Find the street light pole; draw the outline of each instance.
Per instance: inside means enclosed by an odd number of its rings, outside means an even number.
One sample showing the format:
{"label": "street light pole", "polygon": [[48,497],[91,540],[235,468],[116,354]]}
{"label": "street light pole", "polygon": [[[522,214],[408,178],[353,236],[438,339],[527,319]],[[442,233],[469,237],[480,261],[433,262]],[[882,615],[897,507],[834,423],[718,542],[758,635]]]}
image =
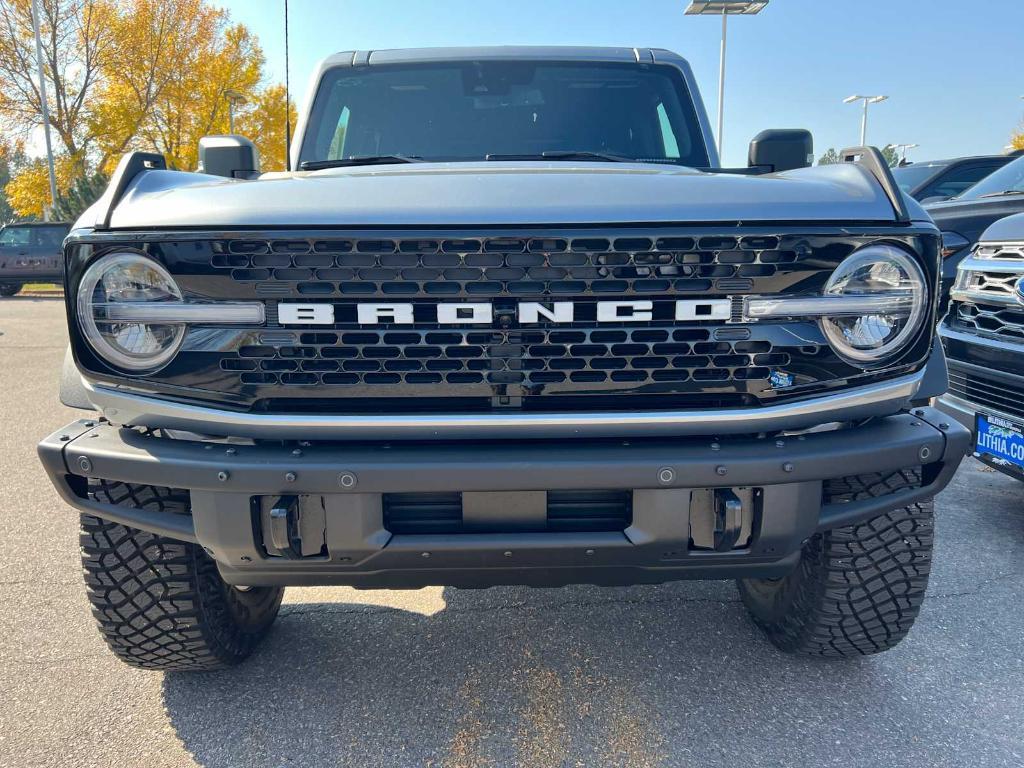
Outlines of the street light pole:
{"label": "street light pole", "polygon": [[720,59],[719,74],[717,125],[717,130],[718,150],[720,158],[723,150],[724,99],[727,40],[727,23],[728,15],[727,11],[723,9],[721,23]]}
{"label": "street light pole", "polygon": [[38,0],[32,0],[31,7],[39,83],[41,111],[43,122],[44,134],[47,157],[51,205],[49,209],[44,209],[44,220],[49,220],[52,209],[56,206],[57,198],[57,192],[54,163],[50,133],[50,123],[46,91],[45,76],[42,51]]}
{"label": "street light pole", "polygon": [[729,15],[754,15],[760,12],[767,5],[769,0],[691,0],[690,4],[685,11],[685,15],[721,15],[721,28],[717,120],[717,145],[720,161],[723,148],[725,75],[726,67],[727,33],[727,20]]}
{"label": "street light pole", "polygon": [[855,94],[844,99],[842,103],[852,103],[859,101],[863,102],[860,138],[860,146],[866,146],[866,137],[868,110],[868,105],[881,102],[887,100],[888,96],[884,95],[866,96]]}

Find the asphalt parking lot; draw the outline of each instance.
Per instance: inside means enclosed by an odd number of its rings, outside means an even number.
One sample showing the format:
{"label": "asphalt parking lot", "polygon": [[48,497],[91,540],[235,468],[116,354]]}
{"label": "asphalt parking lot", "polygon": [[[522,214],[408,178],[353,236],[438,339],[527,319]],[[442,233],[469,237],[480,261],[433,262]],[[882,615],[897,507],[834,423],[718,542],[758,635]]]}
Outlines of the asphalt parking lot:
{"label": "asphalt parking lot", "polygon": [[900,648],[880,656],[837,662],[791,658],[774,651],[747,620],[731,583],[713,581],[618,589],[603,588],[382,591],[292,589],[269,641],[246,664],[230,672],[202,675],[144,673],[122,665],[104,650],[86,605],[77,552],[77,516],[57,498],[35,457],[36,440],[77,415],[57,402],[57,380],[65,346],[63,303],[56,299],[0,299],[0,618],[0,766],[128,766],[586,766],[1024,766],[1024,486],[969,460],[938,502],[937,552],[928,601],[914,630]]}

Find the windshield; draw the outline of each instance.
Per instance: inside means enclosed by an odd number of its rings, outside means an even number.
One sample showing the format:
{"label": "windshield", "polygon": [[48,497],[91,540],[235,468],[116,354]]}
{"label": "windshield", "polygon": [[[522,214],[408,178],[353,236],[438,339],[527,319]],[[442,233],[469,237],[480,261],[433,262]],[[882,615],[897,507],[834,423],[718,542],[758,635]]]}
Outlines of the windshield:
{"label": "windshield", "polygon": [[1016,193],[1024,193],[1024,155],[989,175],[957,197],[958,200],[971,200],[1007,192]]}
{"label": "windshield", "polygon": [[892,169],[892,174],[898,185],[903,191],[909,193],[947,165],[945,164],[913,164]]}
{"label": "windshield", "polygon": [[680,72],[672,66],[587,62],[492,62],[488,61],[409,65],[380,65],[358,69],[338,68],[326,73],[317,92],[299,161],[308,163],[385,155],[440,161],[473,161],[501,155],[538,156],[545,152],[603,153],[643,161],[707,167],[709,162],[692,101]]}

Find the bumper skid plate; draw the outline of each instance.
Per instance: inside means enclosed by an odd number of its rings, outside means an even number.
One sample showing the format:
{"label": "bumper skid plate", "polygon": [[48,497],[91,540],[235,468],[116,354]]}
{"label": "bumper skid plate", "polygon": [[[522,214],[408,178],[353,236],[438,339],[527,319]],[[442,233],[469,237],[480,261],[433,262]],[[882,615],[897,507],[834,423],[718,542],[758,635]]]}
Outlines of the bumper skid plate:
{"label": "bumper skid plate", "polygon": [[[795,565],[803,541],[816,532],[850,524],[933,495],[946,485],[969,447],[969,431],[933,408],[922,408],[853,427],[789,436],[535,442],[237,444],[168,438],[94,421],[76,421],[40,442],[39,456],[62,497],[73,506],[106,519],[203,545],[231,584],[349,584],[362,587],[487,586],[496,584],[639,583],[683,579],[781,576]],[[392,533],[385,522],[386,494],[460,494],[466,520],[483,527],[451,533]],[[628,491],[632,511],[619,530],[543,530],[545,510],[570,491],[596,491]],[[89,479],[188,489],[192,514],[178,514],[100,503],[86,493]],[[822,495],[822,482],[835,477],[879,473],[920,466],[922,486],[845,503],[829,503]],[[699,546],[698,511],[707,509],[707,546]],[[509,522],[508,528],[486,527],[497,519]]]}

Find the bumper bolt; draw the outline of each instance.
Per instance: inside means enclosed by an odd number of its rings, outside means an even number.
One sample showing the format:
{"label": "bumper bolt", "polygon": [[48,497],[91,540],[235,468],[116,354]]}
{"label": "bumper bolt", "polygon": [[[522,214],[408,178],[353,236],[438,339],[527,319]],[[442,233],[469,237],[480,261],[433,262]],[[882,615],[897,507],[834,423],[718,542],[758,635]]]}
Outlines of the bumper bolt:
{"label": "bumper bolt", "polygon": [[721,447],[719,443],[715,442],[713,442],[710,447],[712,451],[719,451]]}
{"label": "bumper bolt", "polygon": [[783,472],[790,473],[794,471],[794,466],[791,462],[787,462],[782,465]]}
{"label": "bumper bolt", "polygon": [[595,550],[591,549],[589,549],[585,551],[586,556],[591,556],[595,554]]}
{"label": "bumper bolt", "polygon": [[296,474],[293,472],[287,472],[284,477],[285,481],[289,483],[295,482],[297,478]]}
{"label": "bumper bolt", "polygon": [[243,562],[251,562],[252,558],[250,556],[244,555],[239,558]]}
{"label": "bumper bolt", "polygon": [[429,552],[422,552],[421,555],[422,558],[429,558],[431,555],[431,553]]}
{"label": "bumper bolt", "polygon": [[675,481],[675,474],[674,470],[668,467],[664,467],[658,471],[658,479],[661,484],[668,485]]}
{"label": "bumper bolt", "polygon": [[716,474],[720,476],[726,475],[728,471],[726,466],[718,466],[715,470]]}
{"label": "bumper bolt", "polygon": [[235,455],[237,452],[235,448],[229,448],[225,450],[226,455]]}
{"label": "bumper bolt", "polygon": [[506,551],[503,553],[504,557],[509,558],[513,556],[513,552],[511,551]]}
{"label": "bumper bolt", "polygon": [[339,475],[338,480],[339,485],[344,488],[351,488],[355,486],[357,482],[357,479],[355,475],[349,472],[344,472]]}
{"label": "bumper bolt", "polygon": [[83,456],[78,459],[78,465],[81,471],[86,472],[90,472],[92,469],[92,464],[89,458]]}
{"label": "bumper bolt", "polygon": [[59,437],[60,441],[65,442],[69,441],[70,439],[69,435],[64,434]]}
{"label": "bumper bolt", "polygon": [[95,422],[91,421],[87,421],[83,423],[83,426],[90,428],[94,427],[95,426]]}
{"label": "bumper bolt", "polygon": [[224,482],[228,480],[230,476],[228,472],[223,470],[218,472],[217,477],[219,481]]}
{"label": "bumper bolt", "polygon": [[292,455],[297,457],[301,457],[303,452],[299,449],[295,449],[292,451]]}
{"label": "bumper bolt", "polygon": [[947,423],[943,422],[938,425],[940,430],[948,430],[951,426]]}
{"label": "bumper bolt", "polygon": [[921,460],[927,460],[931,455],[931,450],[929,446],[922,446],[919,451],[919,456]]}

